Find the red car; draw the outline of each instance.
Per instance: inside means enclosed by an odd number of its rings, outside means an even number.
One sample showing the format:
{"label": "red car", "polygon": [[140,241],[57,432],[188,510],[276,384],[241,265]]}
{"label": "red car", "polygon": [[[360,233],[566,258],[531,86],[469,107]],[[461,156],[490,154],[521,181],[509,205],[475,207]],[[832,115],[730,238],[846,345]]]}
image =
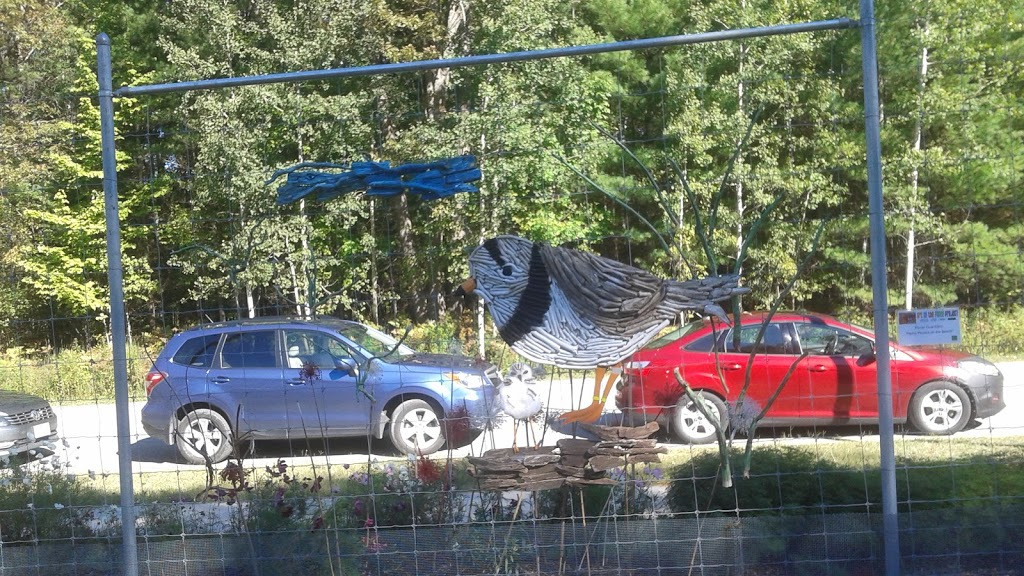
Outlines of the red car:
{"label": "red car", "polygon": [[[742,431],[763,408],[795,362],[795,368],[759,425],[772,426],[798,426],[878,424],[878,407],[874,340],[872,331],[819,314],[787,313],[744,314],[736,329],[710,319],[694,321],[649,343],[626,363],[615,401],[629,422],[637,424],[656,420],[686,443],[706,443],[714,440],[714,428],[684,393],[673,372],[678,367],[682,378],[704,398],[706,405]],[[1003,376],[994,364],[977,356],[947,349],[912,348],[891,344],[891,365],[894,418],[897,423],[909,422],[922,433],[934,435],[952,434],[963,429],[972,420],[992,416],[1004,408]],[[744,402],[736,406],[751,361],[750,382]],[[755,345],[757,335],[764,321],[768,320],[761,341]],[[738,342],[734,337],[734,329],[739,331]]]}

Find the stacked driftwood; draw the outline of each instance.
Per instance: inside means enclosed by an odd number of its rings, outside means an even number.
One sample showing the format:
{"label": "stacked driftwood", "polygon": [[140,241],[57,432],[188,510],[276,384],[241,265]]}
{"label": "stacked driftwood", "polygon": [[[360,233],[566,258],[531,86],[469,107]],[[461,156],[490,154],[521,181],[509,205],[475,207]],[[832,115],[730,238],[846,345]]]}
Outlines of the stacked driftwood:
{"label": "stacked driftwood", "polygon": [[478,457],[469,457],[469,473],[477,479],[482,490],[516,490],[535,491],[559,488],[565,485],[574,486],[616,483],[606,475],[608,471],[628,464],[660,461],[659,454],[668,451],[651,438],[658,430],[656,422],[640,427],[616,427],[593,425],[582,425],[600,440],[595,441],[580,439],[560,439],[555,446],[520,449],[517,453],[510,449],[493,449]]}

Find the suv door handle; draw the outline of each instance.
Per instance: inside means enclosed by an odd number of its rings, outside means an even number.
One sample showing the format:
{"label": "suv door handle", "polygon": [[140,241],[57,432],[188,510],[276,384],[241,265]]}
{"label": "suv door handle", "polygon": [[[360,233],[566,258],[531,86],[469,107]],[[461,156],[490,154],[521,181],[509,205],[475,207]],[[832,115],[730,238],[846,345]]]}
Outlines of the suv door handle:
{"label": "suv door handle", "polygon": [[218,376],[211,378],[211,382],[221,384],[225,383],[230,382],[230,378],[226,376]]}
{"label": "suv door handle", "polygon": [[815,364],[817,365],[814,365],[809,369],[813,372],[824,372],[828,369],[827,366],[820,364]]}
{"label": "suv door handle", "polygon": [[308,382],[307,381],[303,379],[290,379],[292,380],[287,380],[286,383],[291,386],[299,386],[304,385]]}

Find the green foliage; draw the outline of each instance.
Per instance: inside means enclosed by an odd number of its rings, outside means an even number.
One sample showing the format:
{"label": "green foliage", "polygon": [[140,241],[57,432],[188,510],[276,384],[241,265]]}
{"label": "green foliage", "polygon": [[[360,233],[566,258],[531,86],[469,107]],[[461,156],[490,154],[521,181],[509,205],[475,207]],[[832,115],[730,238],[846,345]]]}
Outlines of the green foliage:
{"label": "green foliage", "polygon": [[[112,360],[110,347],[101,345],[84,349],[76,347],[68,347],[55,354],[43,352],[34,353],[21,349],[8,349],[0,357],[0,388],[30,393],[42,396],[51,402],[113,400],[115,391]],[[152,361],[136,347],[128,347],[128,373],[129,393],[132,398],[139,399],[144,396],[143,377],[150,367]]]}
{"label": "green foliage", "polygon": [[1024,357],[1024,307],[1012,306],[1007,309],[987,308],[968,309],[962,318],[962,329],[964,349],[982,355],[991,360],[1006,359],[1019,359]]}
{"label": "green foliage", "polygon": [[423,323],[412,327],[406,339],[406,343],[418,351],[430,353],[451,353],[455,351],[465,352],[463,343],[459,341],[457,334],[459,327],[453,317],[437,321]]}

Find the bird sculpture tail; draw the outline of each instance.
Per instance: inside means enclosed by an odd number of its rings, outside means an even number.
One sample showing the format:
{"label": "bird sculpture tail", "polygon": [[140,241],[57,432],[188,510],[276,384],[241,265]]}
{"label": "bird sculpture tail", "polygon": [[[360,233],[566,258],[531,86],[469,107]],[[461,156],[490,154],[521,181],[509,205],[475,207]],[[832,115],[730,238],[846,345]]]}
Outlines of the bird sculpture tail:
{"label": "bird sculpture tail", "polygon": [[735,274],[729,274],[682,281],[667,281],[667,289],[664,301],[667,306],[675,310],[694,309],[717,317],[727,324],[731,324],[723,309],[716,303],[750,292],[749,288],[739,286],[740,276]]}

